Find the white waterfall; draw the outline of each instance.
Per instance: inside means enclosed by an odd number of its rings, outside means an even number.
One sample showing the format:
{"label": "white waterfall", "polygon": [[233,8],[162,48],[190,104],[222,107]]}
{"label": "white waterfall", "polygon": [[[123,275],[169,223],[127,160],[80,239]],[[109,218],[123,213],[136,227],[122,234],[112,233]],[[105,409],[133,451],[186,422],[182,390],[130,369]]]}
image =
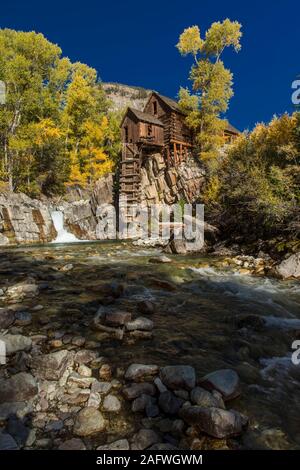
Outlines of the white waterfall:
{"label": "white waterfall", "polygon": [[63,212],[57,210],[50,213],[53,221],[54,226],[57,232],[57,236],[55,240],[51,243],[68,243],[80,241],[76,237],[76,236],[64,229],[64,216]]}

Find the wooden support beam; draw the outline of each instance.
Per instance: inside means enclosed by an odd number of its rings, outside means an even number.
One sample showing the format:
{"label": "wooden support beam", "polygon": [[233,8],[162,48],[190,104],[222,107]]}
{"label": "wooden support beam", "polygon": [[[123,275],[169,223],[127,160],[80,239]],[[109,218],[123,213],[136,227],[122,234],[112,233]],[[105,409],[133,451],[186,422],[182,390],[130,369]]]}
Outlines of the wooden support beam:
{"label": "wooden support beam", "polygon": [[171,139],[170,143],[171,141],[171,143],[182,144],[184,146],[188,147],[192,147],[192,144],[189,143],[184,141],[180,141],[175,139]]}
{"label": "wooden support beam", "polygon": [[173,142],[173,146],[174,158],[174,162],[176,166],[177,163],[177,151],[176,144],[177,143]]}

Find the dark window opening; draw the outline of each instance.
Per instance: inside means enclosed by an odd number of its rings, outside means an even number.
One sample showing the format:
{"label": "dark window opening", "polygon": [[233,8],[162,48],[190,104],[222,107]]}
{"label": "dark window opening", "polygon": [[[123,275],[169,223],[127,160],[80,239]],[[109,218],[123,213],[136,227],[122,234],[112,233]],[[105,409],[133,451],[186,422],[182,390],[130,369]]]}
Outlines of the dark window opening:
{"label": "dark window opening", "polygon": [[128,126],[126,126],[124,127],[125,135],[125,142],[128,142]]}
{"label": "dark window opening", "polygon": [[148,137],[152,135],[152,125],[148,125]]}
{"label": "dark window opening", "polygon": [[155,100],[153,103],[153,111],[154,115],[157,115],[157,103]]}

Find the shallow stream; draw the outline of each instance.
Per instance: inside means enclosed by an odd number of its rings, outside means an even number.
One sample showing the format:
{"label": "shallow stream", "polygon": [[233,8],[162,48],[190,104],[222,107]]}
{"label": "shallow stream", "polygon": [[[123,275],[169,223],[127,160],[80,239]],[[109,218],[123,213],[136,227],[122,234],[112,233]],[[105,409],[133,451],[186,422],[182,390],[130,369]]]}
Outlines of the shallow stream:
{"label": "shallow stream", "polygon": [[[232,407],[240,410],[250,418],[250,427],[243,437],[243,445],[248,448],[300,449],[300,366],[293,365],[291,358],[293,341],[300,338],[300,288],[298,282],[284,282],[269,278],[240,274],[235,270],[225,265],[222,258],[193,256],[170,256],[173,262],[165,264],[150,263],[149,258],[159,255],[159,251],[154,249],[141,249],[126,243],[94,243],[62,245],[49,245],[2,249],[0,253],[0,284],[11,285],[30,277],[37,279],[41,286],[38,303],[43,305],[43,310],[34,313],[34,323],[27,332],[36,334],[45,327],[40,326],[42,317],[57,323],[57,328],[67,332],[75,329],[91,341],[101,341],[101,354],[117,367],[126,367],[133,362],[163,365],[170,364],[188,364],[194,366],[198,376],[222,368],[233,368],[239,373],[242,383],[243,395],[233,403]],[[109,339],[89,328],[90,317],[98,310],[100,290],[90,288],[112,280],[124,282],[126,286],[125,294],[118,302],[121,308],[136,312],[138,300],[149,299],[156,303],[156,311],[152,317],[155,325],[153,340],[121,341]],[[30,310],[38,300],[28,299],[24,304]],[[68,263],[74,267],[65,273],[59,269]],[[261,317],[265,320],[260,323],[253,315]],[[0,299],[0,306],[5,306],[4,301]]]}

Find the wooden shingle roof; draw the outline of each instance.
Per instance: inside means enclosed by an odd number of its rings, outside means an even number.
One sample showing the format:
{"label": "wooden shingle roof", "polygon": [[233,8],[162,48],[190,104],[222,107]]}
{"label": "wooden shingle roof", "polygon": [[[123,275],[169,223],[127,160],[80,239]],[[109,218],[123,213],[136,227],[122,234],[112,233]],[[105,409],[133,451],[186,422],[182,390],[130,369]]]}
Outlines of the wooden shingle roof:
{"label": "wooden shingle roof", "polygon": [[227,125],[225,131],[229,132],[233,134],[240,134],[241,132],[233,126],[228,122],[227,121]]}
{"label": "wooden shingle roof", "polygon": [[143,112],[134,108],[128,107],[126,112],[125,115],[125,116],[129,113],[131,113],[140,121],[151,124],[163,127],[163,124],[159,119],[152,115],[148,113]]}

